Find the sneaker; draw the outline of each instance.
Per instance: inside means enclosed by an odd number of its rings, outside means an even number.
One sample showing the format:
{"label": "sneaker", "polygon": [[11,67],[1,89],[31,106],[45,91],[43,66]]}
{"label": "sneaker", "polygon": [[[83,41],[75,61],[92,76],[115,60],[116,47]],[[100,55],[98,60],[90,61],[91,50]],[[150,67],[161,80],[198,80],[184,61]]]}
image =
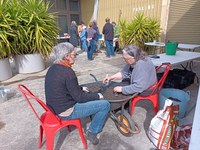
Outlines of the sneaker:
{"label": "sneaker", "polygon": [[86,139],[90,141],[90,143],[91,141],[93,145],[97,145],[99,143],[99,139],[97,138],[97,134],[91,132],[87,130],[86,133]]}

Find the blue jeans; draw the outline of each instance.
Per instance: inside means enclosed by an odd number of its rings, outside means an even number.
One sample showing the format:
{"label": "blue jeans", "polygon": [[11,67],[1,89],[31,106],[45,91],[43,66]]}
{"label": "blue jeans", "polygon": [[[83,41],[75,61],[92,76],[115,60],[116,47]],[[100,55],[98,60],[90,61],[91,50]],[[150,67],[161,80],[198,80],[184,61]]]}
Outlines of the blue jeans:
{"label": "blue jeans", "polygon": [[115,56],[115,54],[113,44],[113,40],[105,40],[106,47],[107,57],[110,57],[110,55]]}
{"label": "blue jeans", "polygon": [[88,47],[87,56],[88,60],[93,60],[93,54],[95,50],[95,41],[93,40],[91,40]]}
{"label": "blue jeans", "polygon": [[86,39],[81,41],[82,49],[86,51],[88,50],[87,44],[87,40]]}
{"label": "blue jeans", "polygon": [[99,50],[101,45],[100,41],[98,39],[97,44],[97,50]]}
{"label": "blue jeans", "polygon": [[89,127],[89,131],[93,133],[98,133],[102,131],[104,125],[107,118],[108,113],[110,109],[110,103],[106,100],[94,100],[96,101],[91,101],[84,103],[76,103],[74,106],[74,110],[71,114],[70,116],[64,117],[59,117],[66,120],[76,119],[77,118],[82,118],[87,117],[91,115],[95,115],[94,116]]}
{"label": "blue jeans", "polygon": [[97,50],[97,41],[94,40],[94,52],[98,51]]}

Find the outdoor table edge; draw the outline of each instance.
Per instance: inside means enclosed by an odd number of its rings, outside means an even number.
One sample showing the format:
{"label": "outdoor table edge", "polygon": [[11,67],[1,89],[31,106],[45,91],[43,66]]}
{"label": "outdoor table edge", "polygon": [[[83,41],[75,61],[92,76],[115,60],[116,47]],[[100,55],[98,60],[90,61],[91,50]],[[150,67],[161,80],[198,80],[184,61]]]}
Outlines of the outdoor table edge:
{"label": "outdoor table edge", "polygon": [[123,99],[117,100],[107,100],[112,103],[119,102],[128,101],[139,94],[140,93],[135,93],[131,96]]}

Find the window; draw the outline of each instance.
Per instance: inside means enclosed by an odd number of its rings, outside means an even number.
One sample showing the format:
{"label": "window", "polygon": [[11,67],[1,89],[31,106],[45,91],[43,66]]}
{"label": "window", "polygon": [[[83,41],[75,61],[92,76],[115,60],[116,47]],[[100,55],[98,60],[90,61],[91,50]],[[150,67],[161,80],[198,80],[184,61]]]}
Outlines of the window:
{"label": "window", "polygon": [[71,0],[69,1],[70,7],[70,11],[79,11],[79,5],[78,0]]}
{"label": "window", "polygon": [[60,29],[60,32],[58,34],[61,36],[63,36],[63,33],[67,33],[69,32],[70,24],[71,26],[71,21],[76,21],[77,25],[79,23],[80,17],[80,0],[45,0],[43,1],[48,1],[50,4],[50,12],[56,12],[57,20],[58,25]]}
{"label": "window", "polygon": [[50,9],[55,9],[55,0],[48,0],[49,2]]}
{"label": "window", "polygon": [[58,24],[60,28],[60,32],[59,33],[60,36],[64,36],[64,33],[68,33],[68,28],[67,15],[59,15],[58,18]]}
{"label": "window", "polygon": [[67,1],[65,0],[56,0],[56,7],[57,9],[66,10],[67,8]]}
{"label": "window", "polygon": [[70,17],[71,17],[71,21],[76,21],[77,24],[79,24],[79,15],[77,14],[71,14]]}

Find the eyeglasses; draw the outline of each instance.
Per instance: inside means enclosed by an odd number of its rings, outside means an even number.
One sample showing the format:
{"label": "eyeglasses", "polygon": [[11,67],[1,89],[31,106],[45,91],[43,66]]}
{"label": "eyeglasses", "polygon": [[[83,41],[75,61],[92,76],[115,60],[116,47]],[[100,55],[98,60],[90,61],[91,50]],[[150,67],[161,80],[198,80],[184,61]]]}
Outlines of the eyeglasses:
{"label": "eyeglasses", "polygon": [[73,54],[75,53],[72,54],[72,52],[70,55],[76,58],[76,57],[78,54],[77,53]]}
{"label": "eyeglasses", "polygon": [[135,58],[131,56],[127,57],[122,56],[124,60],[128,60],[133,59]]}
{"label": "eyeglasses", "polygon": [[132,59],[134,59],[134,57],[130,58],[125,58],[123,57],[124,60],[128,61]]}

